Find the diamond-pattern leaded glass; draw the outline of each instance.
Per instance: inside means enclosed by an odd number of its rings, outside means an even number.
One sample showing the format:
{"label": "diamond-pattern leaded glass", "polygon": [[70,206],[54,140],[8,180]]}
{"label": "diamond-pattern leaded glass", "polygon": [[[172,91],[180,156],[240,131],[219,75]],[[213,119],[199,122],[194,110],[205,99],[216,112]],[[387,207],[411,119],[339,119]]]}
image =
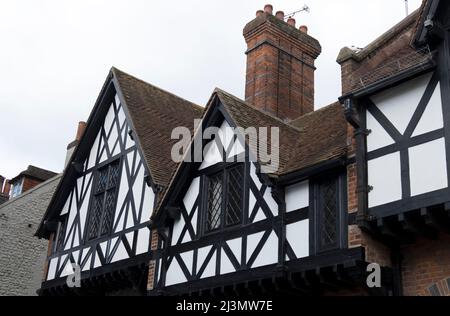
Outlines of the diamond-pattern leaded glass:
{"label": "diamond-pattern leaded glass", "polygon": [[243,166],[238,166],[228,171],[228,193],[227,197],[226,220],[226,224],[227,226],[239,224],[241,220],[242,209],[243,199]]}
{"label": "diamond-pattern leaded glass", "polygon": [[66,235],[67,223],[68,216],[66,214],[63,219],[61,221],[60,227],[58,235],[57,246],[56,250],[62,250],[64,246],[65,236]]}
{"label": "diamond-pattern leaded glass", "polygon": [[208,199],[208,230],[211,231],[215,230],[221,227],[222,219],[222,197],[223,193],[222,182],[223,174],[219,174],[209,178]]}
{"label": "diamond-pattern leaded glass", "polygon": [[114,214],[115,208],[114,210],[115,202],[115,192],[116,191],[112,190],[106,193],[106,196],[104,210],[104,216],[102,226],[101,236],[109,233],[112,227],[112,223],[114,218]]}
{"label": "diamond-pattern leaded glass", "polygon": [[241,220],[243,207],[244,179],[244,165],[232,166],[234,167],[225,168],[219,173],[208,177],[207,208],[207,213],[206,230],[208,232],[235,225],[240,224]]}
{"label": "diamond-pattern leaded glass", "polygon": [[117,191],[117,187],[119,183],[120,173],[120,165],[117,161],[97,171],[98,173],[96,187],[96,192],[93,199],[90,211],[90,221],[88,233],[88,238],[92,239],[109,234],[112,228],[115,212],[115,207]]}
{"label": "diamond-pattern leaded glass", "polygon": [[110,169],[109,173],[108,188],[111,188],[116,186],[119,178],[119,165],[120,164],[116,163],[112,165],[111,165],[109,169]]}
{"label": "diamond-pattern leaded glass", "polygon": [[337,185],[335,179],[322,183],[321,188],[322,207],[321,212],[321,223],[322,227],[321,242],[323,248],[330,247],[336,245],[337,239],[337,226],[338,216],[337,193]]}
{"label": "diamond-pattern leaded glass", "polygon": [[91,210],[90,218],[89,235],[89,239],[93,239],[97,237],[101,221],[102,215],[102,209],[104,197],[104,194],[99,194],[94,197],[93,206]]}
{"label": "diamond-pattern leaded glass", "polygon": [[99,171],[99,172],[97,188],[97,192],[101,192],[105,190],[108,182],[108,168],[104,168]]}

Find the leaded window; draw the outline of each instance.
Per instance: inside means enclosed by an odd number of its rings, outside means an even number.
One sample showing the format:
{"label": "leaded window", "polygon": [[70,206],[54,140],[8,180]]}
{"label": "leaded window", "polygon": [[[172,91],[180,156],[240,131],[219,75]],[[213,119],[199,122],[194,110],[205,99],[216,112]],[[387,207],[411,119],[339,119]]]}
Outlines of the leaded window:
{"label": "leaded window", "polygon": [[62,216],[61,217],[59,225],[57,237],[56,250],[63,250],[64,246],[66,232],[67,228],[68,214],[66,214]]}
{"label": "leaded window", "polygon": [[243,165],[238,165],[227,168],[207,177],[207,207],[206,230],[208,232],[215,231],[224,228],[240,224],[242,220],[243,201],[244,189],[244,169]]}
{"label": "leaded window", "polygon": [[320,210],[319,219],[321,227],[320,246],[321,250],[322,249],[332,248],[337,246],[338,220],[338,210],[339,208],[337,196],[337,184],[334,178],[330,180],[327,180],[321,183],[320,190],[321,201],[320,202]]}
{"label": "leaded window", "polygon": [[94,187],[94,194],[91,202],[88,235],[88,240],[90,240],[110,234],[113,224],[120,174],[120,166],[119,161],[116,161],[98,170],[96,176],[96,183]]}
{"label": "leaded window", "polygon": [[316,182],[315,189],[315,220],[316,224],[315,228],[316,234],[315,241],[316,243],[315,248],[317,252],[323,252],[344,247],[346,242],[346,233],[344,230],[345,194],[344,176],[331,175]]}

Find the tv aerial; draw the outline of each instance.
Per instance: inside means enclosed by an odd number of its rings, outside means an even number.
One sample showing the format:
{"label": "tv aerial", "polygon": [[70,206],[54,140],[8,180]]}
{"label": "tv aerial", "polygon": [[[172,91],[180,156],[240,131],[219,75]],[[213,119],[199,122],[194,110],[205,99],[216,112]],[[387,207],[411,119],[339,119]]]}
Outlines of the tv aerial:
{"label": "tv aerial", "polygon": [[292,18],[296,15],[303,12],[309,13],[310,11],[310,9],[306,4],[300,9],[285,15],[284,18],[286,20],[290,18]]}

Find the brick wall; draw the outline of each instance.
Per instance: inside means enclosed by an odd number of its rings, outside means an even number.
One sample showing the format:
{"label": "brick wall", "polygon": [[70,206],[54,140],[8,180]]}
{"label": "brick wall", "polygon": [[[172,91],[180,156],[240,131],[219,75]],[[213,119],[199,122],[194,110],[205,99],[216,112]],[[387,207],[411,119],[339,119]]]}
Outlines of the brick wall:
{"label": "brick wall", "polygon": [[24,194],[0,206],[0,296],[27,295],[36,295],[36,290],[40,289],[43,273],[43,269],[47,251],[48,243],[46,240],[40,240],[33,236],[41,220],[59,181],[60,177],[56,177]]}
{"label": "brick wall", "polygon": [[[156,262],[157,261],[153,260],[149,263],[149,268],[147,286],[147,290],[150,291],[154,289],[155,281],[156,266]],[[158,249],[158,242],[159,242],[157,229],[153,230],[152,229],[151,238],[151,250],[153,250],[153,251]]]}
{"label": "brick wall", "polygon": [[313,38],[271,15],[265,13],[248,24],[244,30],[244,35],[248,48],[247,53],[246,94],[246,101],[266,112],[282,119],[292,120],[314,110],[314,63],[321,51],[320,45]]}
{"label": "brick wall", "polygon": [[24,177],[24,180],[22,189],[22,193],[24,193],[28,191],[42,183],[44,181],[35,179],[34,178]]}
{"label": "brick wall", "polygon": [[395,61],[414,52],[410,44],[415,28],[417,15],[412,15],[407,18],[398,24],[367,47],[361,52],[357,54],[349,48],[346,47],[341,50],[337,61],[341,66],[342,96],[354,90],[361,88],[360,83],[361,78],[364,78],[364,84],[368,85],[380,79],[375,76],[371,78],[370,74],[373,74],[388,63]]}
{"label": "brick wall", "polygon": [[401,249],[403,258],[402,263],[402,269],[403,287],[404,295],[408,296],[427,295],[432,295],[429,288],[436,285],[440,293],[445,293],[450,296],[447,281],[450,277],[450,236],[441,234],[438,240],[419,239],[414,245],[405,246]]}

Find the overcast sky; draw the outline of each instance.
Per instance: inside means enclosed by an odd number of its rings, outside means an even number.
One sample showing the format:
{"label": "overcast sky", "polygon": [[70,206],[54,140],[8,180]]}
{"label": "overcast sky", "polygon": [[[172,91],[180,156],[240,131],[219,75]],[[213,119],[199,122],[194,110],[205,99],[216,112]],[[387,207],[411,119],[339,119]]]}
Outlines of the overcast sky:
{"label": "overcast sky", "polygon": [[[254,18],[257,9],[262,9],[269,0],[224,0],[218,1],[196,0],[121,0],[0,0],[0,34],[1,38],[0,61],[0,173],[10,179],[31,164],[58,172],[63,170],[66,145],[74,139],[78,121],[87,119],[111,66],[115,66],[122,70],[203,106],[216,86],[243,98],[245,73],[245,43],[241,33],[244,25]],[[321,42],[324,51],[317,61],[316,82],[316,108],[335,102],[340,95],[340,69],[335,61],[339,51],[344,45],[363,47],[405,17],[404,0],[277,0],[273,0],[274,11],[282,10],[287,13],[300,8],[306,3],[311,9],[311,13],[296,15],[297,23],[309,26],[309,33]],[[421,0],[410,0],[410,11],[419,7]]]}

